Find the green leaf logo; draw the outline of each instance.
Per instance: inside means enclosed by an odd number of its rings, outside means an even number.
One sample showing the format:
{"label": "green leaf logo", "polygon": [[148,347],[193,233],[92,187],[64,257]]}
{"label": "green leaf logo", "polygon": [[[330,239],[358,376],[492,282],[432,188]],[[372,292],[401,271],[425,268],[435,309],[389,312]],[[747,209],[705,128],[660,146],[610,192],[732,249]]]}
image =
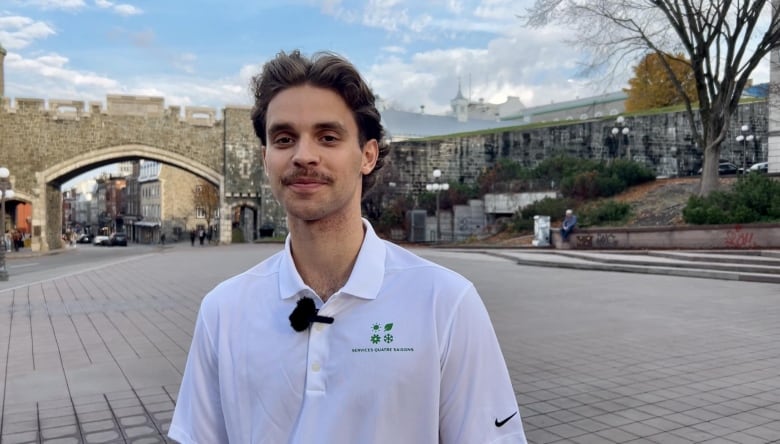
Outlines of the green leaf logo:
{"label": "green leaf logo", "polygon": [[393,323],[387,323],[389,324],[385,324],[384,329],[385,332],[391,331],[393,327]]}

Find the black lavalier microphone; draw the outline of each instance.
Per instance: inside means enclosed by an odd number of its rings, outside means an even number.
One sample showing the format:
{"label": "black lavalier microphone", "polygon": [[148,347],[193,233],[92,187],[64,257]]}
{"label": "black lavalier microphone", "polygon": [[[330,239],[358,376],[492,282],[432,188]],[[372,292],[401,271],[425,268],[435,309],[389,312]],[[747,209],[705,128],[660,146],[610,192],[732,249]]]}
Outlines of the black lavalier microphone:
{"label": "black lavalier microphone", "polygon": [[308,297],[301,297],[298,301],[295,308],[290,315],[289,319],[292,327],[295,331],[300,332],[305,330],[314,322],[331,324],[335,321],[333,317],[320,316],[313,300]]}

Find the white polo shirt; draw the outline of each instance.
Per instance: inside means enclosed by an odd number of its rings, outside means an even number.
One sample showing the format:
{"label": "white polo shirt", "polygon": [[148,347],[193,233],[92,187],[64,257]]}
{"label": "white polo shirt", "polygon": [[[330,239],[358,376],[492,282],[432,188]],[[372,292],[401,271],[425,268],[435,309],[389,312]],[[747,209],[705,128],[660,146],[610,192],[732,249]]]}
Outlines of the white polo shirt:
{"label": "white polo shirt", "polygon": [[[172,439],[185,443],[341,443],[526,443],[513,387],[486,309],[472,284],[457,273],[430,262],[378,237],[366,220],[366,236],[347,284],[324,303],[302,280],[291,257],[289,236],[284,249],[251,269],[218,285],[202,302],[169,434]],[[294,332],[288,318],[301,295],[313,298],[322,315],[334,317],[334,324],[315,323],[305,332]]]}

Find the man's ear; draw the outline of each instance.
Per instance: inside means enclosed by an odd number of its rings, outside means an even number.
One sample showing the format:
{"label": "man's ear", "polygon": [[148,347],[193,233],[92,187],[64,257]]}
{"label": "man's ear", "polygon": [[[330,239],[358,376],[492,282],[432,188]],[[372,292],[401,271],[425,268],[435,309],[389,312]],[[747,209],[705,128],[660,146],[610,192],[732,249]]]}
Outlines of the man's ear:
{"label": "man's ear", "polygon": [[376,165],[378,159],[379,151],[378,143],[376,139],[372,139],[367,141],[363,147],[362,152],[362,157],[361,172],[363,175],[367,175],[371,173]]}

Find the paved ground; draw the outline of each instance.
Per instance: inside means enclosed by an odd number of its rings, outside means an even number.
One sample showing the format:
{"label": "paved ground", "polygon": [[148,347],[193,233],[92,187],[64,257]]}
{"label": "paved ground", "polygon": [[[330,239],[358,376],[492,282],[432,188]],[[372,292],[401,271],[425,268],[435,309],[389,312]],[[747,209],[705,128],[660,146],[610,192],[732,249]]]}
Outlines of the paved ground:
{"label": "paved ground", "polygon": [[[706,279],[671,275],[554,268],[555,264],[567,261],[618,266],[608,254],[589,259],[554,256],[533,266],[519,264],[531,251],[502,250],[500,254],[422,249],[419,253],[460,271],[476,283],[491,314],[510,369],[530,443],[780,443],[780,284],[748,282],[711,275]],[[169,424],[199,301],[216,283],[278,250],[278,245],[248,245],[192,249],[186,245],[89,271],[0,291],[0,439],[1,443],[163,442]],[[743,262],[749,258],[731,259],[720,264]],[[631,265],[646,269],[657,265]],[[679,266],[657,266],[674,270]]]}

